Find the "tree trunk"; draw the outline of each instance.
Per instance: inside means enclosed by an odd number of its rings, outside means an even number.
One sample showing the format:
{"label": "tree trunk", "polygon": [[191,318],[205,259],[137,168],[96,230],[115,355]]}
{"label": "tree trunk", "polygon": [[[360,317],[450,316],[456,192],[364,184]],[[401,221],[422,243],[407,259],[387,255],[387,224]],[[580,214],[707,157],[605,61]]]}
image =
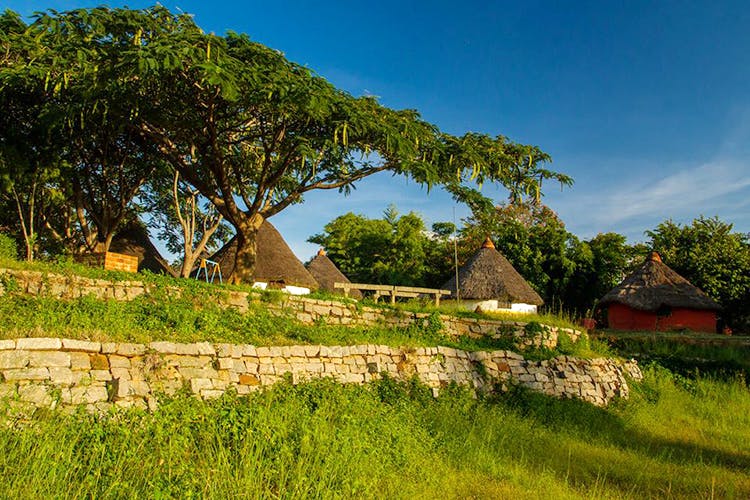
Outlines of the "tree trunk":
{"label": "tree trunk", "polygon": [[237,284],[243,283],[248,284],[252,284],[257,258],[257,233],[264,220],[262,216],[258,214],[254,214],[241,223],[235,225],[237,242],[237,251],[235,259],[235,265],[231,280],[232,283]]}
{"label": "tree trunk", "polygon": [[192,250],[185,246],[183,259],[181,267],[180,276],[183,278],[190,278],[190,275],[199,254],[200,253],[193,253]]}
{"label": "tree trunk", "polygon": [[14,186],[12,190],[15,201],[24,239],[26,254],[26,261],[32,262],[34,258],[34,252],[36,239],[36,235],[34,231],[34,205],[36,194],[36,181],[33,181],[31,191],[27,205],[28,215],[28,223],[27,225],[21,198]]}
{"label": "tree trunk", "polygon": [[97,239],[91,248],[91,252],[94,253],[103,253],[107,251],[107,246],[105,241],[100,241],[102,240]]}

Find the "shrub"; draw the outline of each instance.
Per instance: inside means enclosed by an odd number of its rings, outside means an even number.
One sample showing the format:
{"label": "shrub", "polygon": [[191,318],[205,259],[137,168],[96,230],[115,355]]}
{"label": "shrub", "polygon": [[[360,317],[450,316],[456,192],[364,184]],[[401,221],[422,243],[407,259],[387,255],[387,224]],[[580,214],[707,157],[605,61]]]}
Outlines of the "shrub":
{"label": "shrub", "polygon": [[18,256],[17,248],[15,240],[6,234],[0,233],[0,259],[17,260]]}
{"label": "shrub", "polygon": [[571,355],[575,352],[576,348],[575,344],[567,333],[561,332],[558,336],[558,340],[557,347],[558,351],[562,354]]}

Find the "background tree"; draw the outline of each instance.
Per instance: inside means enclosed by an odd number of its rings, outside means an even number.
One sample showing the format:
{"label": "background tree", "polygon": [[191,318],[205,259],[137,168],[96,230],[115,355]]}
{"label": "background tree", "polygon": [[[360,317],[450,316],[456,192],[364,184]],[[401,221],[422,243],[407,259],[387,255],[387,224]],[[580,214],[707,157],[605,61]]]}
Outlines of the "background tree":
{"label": "background tree", "polygon": [[466,226],[461,230],[462,239],[461,262],[476,251],[486,237],[490,236],[498,250],[504,254],[522,276],[526,279],[545,301],[547,307],[560,307],[569,280],[575,271],[576,266],[572,256],[578,244],[577,238],[567,231],[563,223],[552,210],[543,205],[525,204],[497,206],[490,212],[475,214],[466,221]]}
{"label": "background tree", "polygon": [[[57,16],[40,15],[31,26],[22,30],[8,21],[2,24],[17,27],[6,31],[3,39],[8,55],[0,74],[2,105],[6,121],[2,134],[5,143],[16,147],[27,162],[25,179],[28,185],[25,191],[30,196],[38,190],[36,185],[50,186],[49,174],[61,160],[66,166],[65,175],[57,176],[57,193],[68,197],[68,206],[63,219],[56,214],[44,214],[44,227],[58,240],[70,240],[73,235],[70,216],[75,214],[78,224],[78,245],[71,246],[98,252],[107,251],[114,235],[122,222],[133,215],[135,208],[131,203],[146,178],[152,175],[159,162],[154,155],[155,147],[143,140],[142,134],[127,127],[127,117],[137,105],[139,96],[133,85],[119,80],[107,68],[89,60],[87,54],[106,59],[114,48],[99,37],[95,16],[87,16],[83,10]],[[30,227],[33,221],[29,220],[22,227]]]}
{"label": "background tree", "polygon": [[25,258],[31,262],[38,247],[40,229],[43,224],[45,213],[49,213],[54,198],[50,192],[60,177],[61,162],[59,152],[60,142],[51,132],[49,125],[53,119],[44,104],[51,94],[48,90],[34,84],[33,79],[17,77],[6,70],[24,65],[31,55],[30,44],[25,34],[26,26],[15,13],[7,11],[0,16],[0,117],[0,194],[17,217],[17,227],[25,248]]}
{"label": "background tree", "polygon": [[196,189],[181,180],[177,171],[170,182],[160,175],[151,182],[143,198],[148,207],[150,219],[149,226],[158,230],[159,238],[164,241],[168,250],[173,253],[182,256],[180,260],[180,277],[189,277],[197,259],[203,254],[215,250],[229,239],[231,231],[220,214],[216,211],[215,207],[202,197]]}
{"label": "background tree", "polygon": [[356,98],[336,88],[306,68],[290,62],[279,53],[233,32],[223,36],[203,33],[188,15],[176,15],[159,6],[141,10],[98,8],[39,14],[18,38],[0,75],[3,88],[26,85],[45,94],[42,102],[53,122],[47,127],[66,139],[64,154],[72,170],[69,188],[86,245],[105,250],[118,224],[133,208],[130,201],[146,178],[161,170],[161,163],[152,159],[154,151],[207,199],[236,230],[238,248],[234,279],[243,282],[252,275],[255,259],[255,238],[262,221],[301,199],[311,189],[334,189],[347,193],[358,179],[386,170],[406,175],[425,185],[465,179],[494,182],[508,179],[508,164],[515,159],[505,138],[472,133],[457,138],[440,132],[412,110],[391,110],[370,97]]}
{"label": "background tree", "polygon": [[[201,192],[236,230],[238,246],[235,280],[242,281],[251,276],[255,260],[255,236],[263,220],[302,200],[304,193],[314,189],[334,189],[347,192],[358,179],[385,170],[407,175],[427,185],[462,176],[469,169],[474,177],[491,166],[495,154],[501,154],[497,143],[463,153],[461,148],[493,141],[470,134],[458,139],[441,133],[411,110],[394,111],[368,97],[356,98],[336,88],[307,69],[286,60],[281,54],[234,33],[222,37],[202,33],[188,15],[174,15],[160,6],[139,11],[101,8],[40,15],[29,30],[40,56],[34,60],[35,72],[55,89],[78,88],[84,92],[82,104],[115,124],[125,124],[132,134],[126,137],[145,136],[181,176]],[[124,103],[122,110],[112,102]],[[40,57],[50,52],[53,58]]]}
{"label": "background tree", "polygon": [[139,208],[132,203],[144,184],[154,173],[161,162],[155,155],[147,153],[152,147],[130,131],[122,130],[109,120],[92,119],[91,123],[98,131],[87,132],[86,127],[68,134],[72,145],[68,152],[72,170],[67,180],[86,248],[90,252],[104,252],[108,251],[113,238],[120,227],[126,220],[135,218]]}
{"label": "background tree", "polygon": [[576,265],[575,271],[569,280],[566,288],[564,301],[566,309],[577,315],[592,316],[597,301],[613,288],[618,285],[634,266],[641,264],[645,255],[640,247],[628,245],[625,236],[617,233],[610,232],[599,234],[587,241],[581,242],[572,250],[571,257]]}
{"label": "background tree", "polygon": [[323,233],[310,237],[308,241],[322,245],[329,257],[351,281],[381,284],[436,287],[446,280],[450,273],[452,251],[447,244],[447,236],[435,236],[428,232],[421,217],[413,212],[400,216],[393,205],[385,210],[382,219],[372,219],[350,213],[338,217],[326,225]]}

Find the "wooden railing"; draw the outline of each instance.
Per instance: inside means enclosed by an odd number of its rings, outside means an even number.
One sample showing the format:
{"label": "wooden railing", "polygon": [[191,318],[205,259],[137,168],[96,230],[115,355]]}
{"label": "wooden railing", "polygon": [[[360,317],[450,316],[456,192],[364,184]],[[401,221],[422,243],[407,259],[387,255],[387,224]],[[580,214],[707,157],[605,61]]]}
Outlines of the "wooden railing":
{"label": "wooden railing", "polygon": [[334,288],[339,289],[343,289],[344,295],[348,297],[351,290],[355,289],[362,291],[374,291],[373,299],[377,302],[381,296],[389,296],[391,304],[395,304],[397,297],[414,298],[420,295],[431,295],[434,297],[435,305],[439,307],[441,295],[451,295],[450,290],[433,289],[429,288],[385,285],[335,282]]}

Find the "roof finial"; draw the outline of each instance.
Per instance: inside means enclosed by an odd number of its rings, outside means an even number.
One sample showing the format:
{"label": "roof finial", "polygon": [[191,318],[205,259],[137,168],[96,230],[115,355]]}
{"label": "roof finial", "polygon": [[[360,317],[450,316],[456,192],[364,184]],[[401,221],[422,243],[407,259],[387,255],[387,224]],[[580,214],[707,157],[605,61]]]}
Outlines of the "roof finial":
{"label": "roof finial", "polygon": [[325,256],[326,254],[325,250],[322,248],[320,248],[317,253],[318,256]]}
{"label": "roof finial", "polygon": [[654,251],[651,251],[648,258],[649,261],[658,262],[662,262],[662,260],[658,252]]}
{"label": "roof finial", "polygon": [[495,246],[491,240],[489,236],[487,236],[481,248],[486,248],[495,249]]}

